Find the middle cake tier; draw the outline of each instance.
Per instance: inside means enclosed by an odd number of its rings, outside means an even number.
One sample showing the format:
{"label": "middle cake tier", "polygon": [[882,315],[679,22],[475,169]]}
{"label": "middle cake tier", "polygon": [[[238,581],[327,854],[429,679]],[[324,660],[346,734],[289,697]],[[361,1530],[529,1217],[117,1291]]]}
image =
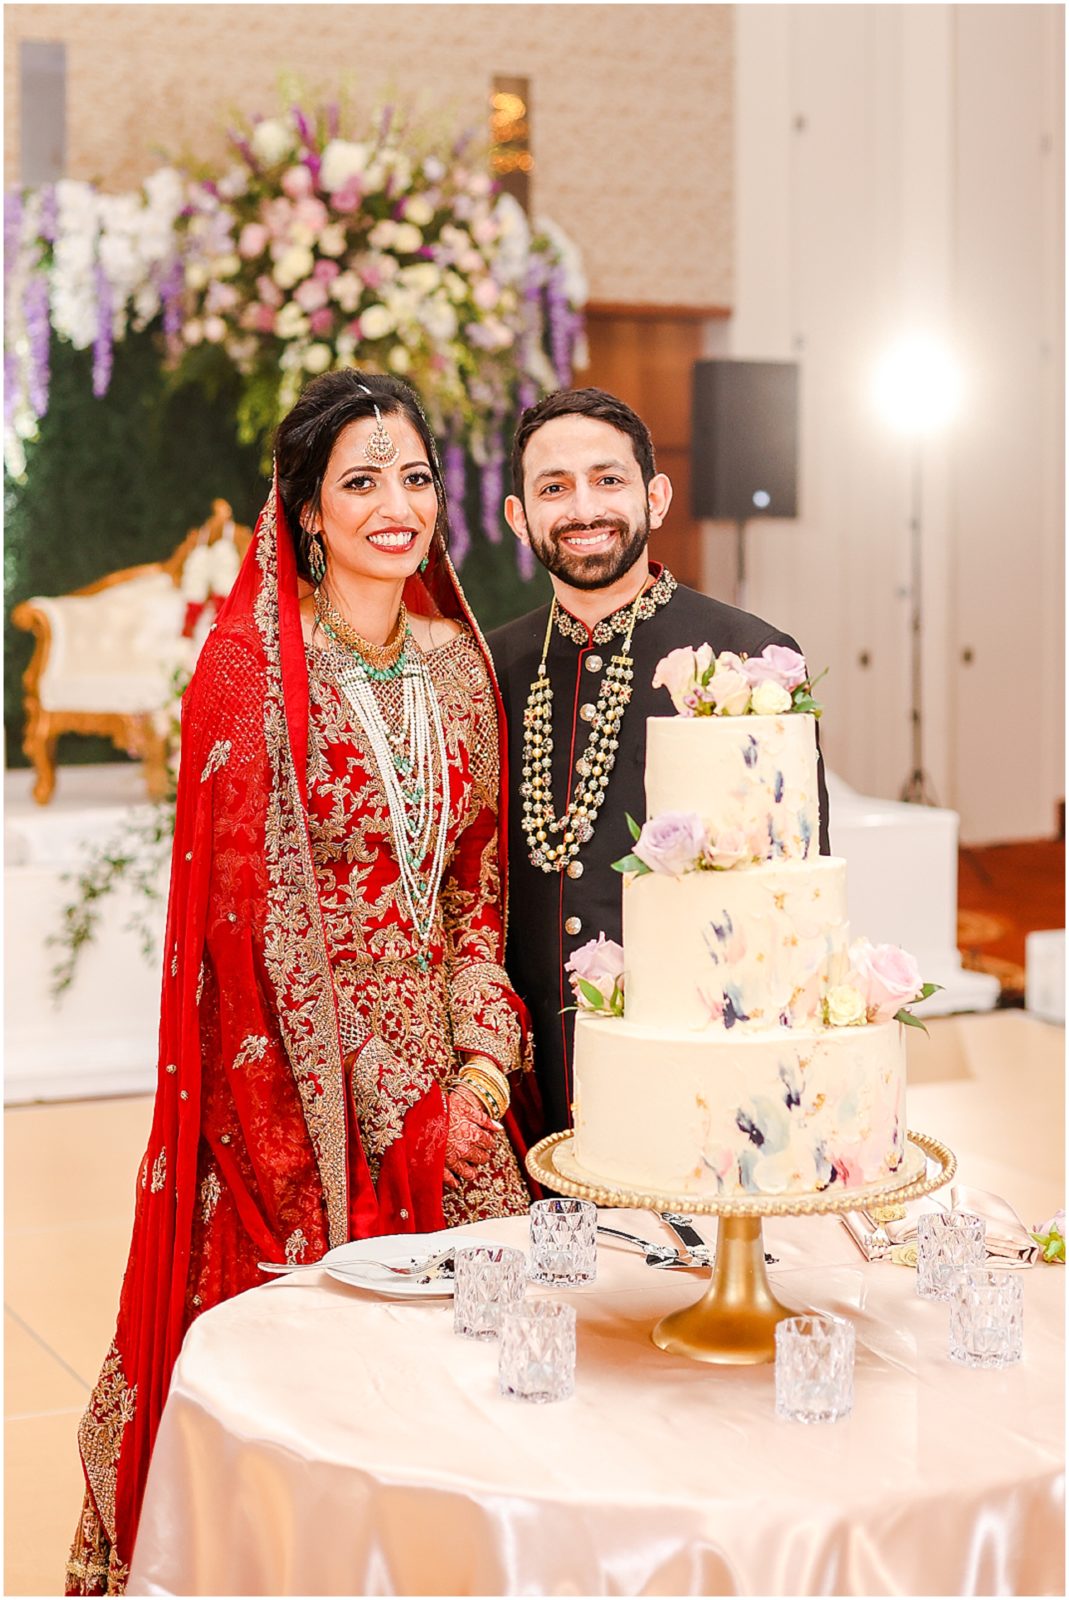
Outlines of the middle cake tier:
{"label": "middle cake tier", "polygon": [[623,941],[625,956],[625,1013],[629,1023],[651,1028],[747,1032],[778,1027],[804,1027],[818,1016],[824,990],[837,981],[837,969],[845,960],[848,942],[845,860],[826,857],[810,861],[767,864],[724,871],[693,871],[677,877],[656,872],[625,878],[623,896]]}

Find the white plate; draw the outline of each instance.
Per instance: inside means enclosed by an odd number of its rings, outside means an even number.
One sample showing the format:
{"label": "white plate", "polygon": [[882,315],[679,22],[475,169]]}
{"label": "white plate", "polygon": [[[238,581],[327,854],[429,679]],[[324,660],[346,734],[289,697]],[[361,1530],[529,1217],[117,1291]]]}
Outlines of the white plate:
{"label": "white plate", "polygon": [[452,1229],[423,1234],[407,1233],[350,1241],[331,1250],[322,1259],[323,1269],[337,1281],[367,1289],[393,1298],[450,1298],[454,1292],[454,1280],[438,1278],[422,1283],[417,1276],[406,1277],[376,1266],[375,1262],[389,1262],[399,1266],[418,1261],[447,1248],[473,1244],[496,1246],[501,1243],[465,1229]]}

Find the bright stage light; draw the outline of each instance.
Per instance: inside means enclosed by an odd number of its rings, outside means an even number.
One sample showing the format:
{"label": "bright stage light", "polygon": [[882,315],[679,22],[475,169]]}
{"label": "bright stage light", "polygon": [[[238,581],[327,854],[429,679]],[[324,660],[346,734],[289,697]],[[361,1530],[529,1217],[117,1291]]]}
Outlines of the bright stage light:
{"label": "bright stage light", "polygon": [[877,368],[873,388],[875,401],[887,421],[901,432],[918,435],[932,432],[950,421],[958,410],[962,388],[960,373],[950,352],[936,341],[921,337],[911,337],[902,341],[888,352]]}

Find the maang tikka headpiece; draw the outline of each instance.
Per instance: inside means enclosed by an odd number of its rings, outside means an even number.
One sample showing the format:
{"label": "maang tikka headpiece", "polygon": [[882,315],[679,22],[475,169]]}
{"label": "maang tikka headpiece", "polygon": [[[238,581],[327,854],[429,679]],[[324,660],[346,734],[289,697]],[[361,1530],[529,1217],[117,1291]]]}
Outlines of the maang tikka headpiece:
{"label": "maang tikka headpiece", "polygon": [[[386,428],[378,405],[374,404],[376,427],[366,443],[364,454],[369,464],[384,468],[390,466],[398,459],[399,449]],[[371,397],[372,391],[361,384],[361,389]]]}

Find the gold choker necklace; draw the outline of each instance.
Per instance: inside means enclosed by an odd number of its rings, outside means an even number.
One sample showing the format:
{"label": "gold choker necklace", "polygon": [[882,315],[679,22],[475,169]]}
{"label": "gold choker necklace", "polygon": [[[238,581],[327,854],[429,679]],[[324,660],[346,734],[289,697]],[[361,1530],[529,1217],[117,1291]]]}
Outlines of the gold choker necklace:
{"label": "gold choker necklace", "polygon": [[382,672],[396,666],[400,659],[406,639],[408,619],[406,605],[401,603],[396,623],[385,644],[379,645],[361,636],[331,603],[321,588],[314,589],[314,602],[317,618],[329,636],[350,652],[357,655],[374,671]]}

